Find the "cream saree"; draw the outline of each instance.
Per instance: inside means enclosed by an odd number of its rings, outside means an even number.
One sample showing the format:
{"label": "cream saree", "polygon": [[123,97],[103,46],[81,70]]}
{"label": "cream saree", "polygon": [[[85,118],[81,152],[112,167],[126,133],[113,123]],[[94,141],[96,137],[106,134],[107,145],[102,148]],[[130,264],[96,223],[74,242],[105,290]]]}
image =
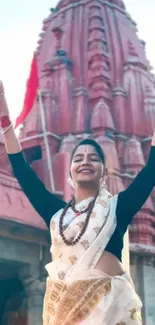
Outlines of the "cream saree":
{"label": "cream saree", "polygon": [[[140,313],[142,305],[140,300],[136,293],[132,282],[129,276],[125,273],[121,276],[111,277],[96,269],[95,267],[100,258],[116,227],[116,216],[117,196],[113,197],[104,189],[103,189],[97,199],[91,215],[87,229],[79,242],[74,246],[69,246],[65,245],[59,233],[59,219],[62,211],[60,211],[52,218],[51,227],[52,244],[51,249],[52,257],[53,261],[46,266],[48,273],[46,291],[44,300],[43,321],[43,325],[138,325],[142,325]],[[76,238],[87,215],[83,214],[77,217],[71,209],[68,209],[65,218],[64,231],[66,238]],[[87,207],[92,197],[77,204],[76,209],[82,210]]]}

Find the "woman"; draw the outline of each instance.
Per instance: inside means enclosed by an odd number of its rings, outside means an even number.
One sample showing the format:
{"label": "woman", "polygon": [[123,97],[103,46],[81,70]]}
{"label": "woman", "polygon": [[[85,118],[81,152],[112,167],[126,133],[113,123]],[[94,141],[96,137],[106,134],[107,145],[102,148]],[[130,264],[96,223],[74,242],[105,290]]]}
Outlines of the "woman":
{"label": "woman", "polygon": [[151,192],[155,184],[155,174],[154,170],[155,160],[155,134],[153,137],[150,155],[146,165],[133,182],[126,190],[113,197],[109,193],[103,186],[106,175],[106,166],[104,153],[101,148],[95,141],[88,139],[81,142],[74,150],[71,157],[70,177],[74,187],[75,196],[68,204],[49,192],[25,160],[19,144],[10,121],[8,108],[5,100],[3,87],[1,83],[0,90],[0,120],[6,148],[14,173],[26,195],[36,210],[45,221],[51,231],[52,243],[51,252],[53,261],[46,266],[48,273],[43,315],[44,325],[75,325],[79,324],[86,325],[105,325],[142,325],[140,313],[142,304],[134,289],[131,279],[124,271],[121,261],[121,254],[123,246],[123,237],[135,214],[139,211]]}

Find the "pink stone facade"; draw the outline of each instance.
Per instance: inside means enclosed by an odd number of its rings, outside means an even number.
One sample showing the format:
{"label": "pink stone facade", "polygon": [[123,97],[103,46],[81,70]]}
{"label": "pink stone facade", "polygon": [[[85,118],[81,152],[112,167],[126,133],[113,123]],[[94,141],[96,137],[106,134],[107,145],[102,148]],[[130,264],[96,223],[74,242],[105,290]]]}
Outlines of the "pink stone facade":
{"label": "pink stone facade", "polygon": [[[33,167],[48,187],[58,194],[64,196],[64,200],[69,200],[72,191],[67,181],[68,177],[70,152],[78,141],[85,137],[90,136],[97,140],[102,147],[107,157],[107,163],[109,174],[107,184],[108,189],[114,194],[128,186],[135,176],[145,164],[147,159],[151,142],[151,138],[155,124],[155,96],[154,87],[155,81],[150,64],[146,57],[144,42],[138,38],[136,25],[130,16],[121,0],[105,1],[83,0],[79,1],[69,0],[61,0],[58,5],[43,22],[43,26],[36,50],[39,68],[40,84],[42,94],[43,110],[45,121],[44,125],[39,103],[37,99],[25,123],[20,135],[23,148],[27,150],[29,156],[29,149],[39,147],[43,158],[39,160],[31,159]],[[130,235],[131,249],[137,245],[137,249],[146,248],[155,253],[155,221],[154,214],[155,190],[142,209],[135,218],[130,228]],[[4,179],[9,178],[9,192],[13,193],[14,203],[12,214],[2,213],[7,218],[19,218],[20,222],[32,224],[41,227],[45,227],[39,216],[34,212],[22,193],[16,189],[17,185],[11,176],[2,175]],[[16,200],[20,203],[15,204]]]}

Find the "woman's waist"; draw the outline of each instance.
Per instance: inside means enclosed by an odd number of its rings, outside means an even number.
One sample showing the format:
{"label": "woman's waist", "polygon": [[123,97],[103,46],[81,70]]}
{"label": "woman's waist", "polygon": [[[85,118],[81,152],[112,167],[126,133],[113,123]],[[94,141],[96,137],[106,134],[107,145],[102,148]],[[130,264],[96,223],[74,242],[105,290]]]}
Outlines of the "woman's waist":
{"label": "woman's waist", "polygon": [[[50,279],[54,281],[58,281],[60,280],[70,282],[78,280],[82,281],[86,279],[99,278],[107,278],[111,279],[111,278],[123,276],[128,277],[127,273],[123,272],[123,268],[119,268],[115,266],[114,271],[116,272],[113,272],[109,267],[109,263],[107,268],[104,263],[104,266],[103,263],[103,259],[102,257],[97,266],[98,267],[92,268],[90,265],[89,267],[86,265],[81,263],[80,266],[72,265],[63,262],[59,259],[53,261],[45,266],[46,269],[48,273]],[[104,261],[105,263],[106,259],[104,256]]]}
{"label": "woman's waist", "polygon": [[124,274],[125,273],[123,265],[118,259],[118,258],[111,253],[107,251],[104,251],[96,265],[94,268],[99,270],[105,274],[111,277]]}
{"label": "woman's waist", "polygon": [[106,274],[100,270],[96,269],[88,269],[82,268],[81,267],[81,272],[76,273],[75,269],[74,272],[69,276],[62,280],[58,278],[54,278],[52,274],[52,277],[48,275],[47,282],[47,287],[55,288],[65,288],[61,291],[68,290],[70,290],[70,288],[79,288],[79,286],[82,288],[89,286],[97,285],[102,286],[106,286],[111,293],[118,292],[118,293],[123,291],[122,290],[127,292],[128,296],[132,297],[132,299],[137,299],[140,301],[135,291],[134,285],[130,276],[128,273],[123,273],[122,275],[110,276]]}

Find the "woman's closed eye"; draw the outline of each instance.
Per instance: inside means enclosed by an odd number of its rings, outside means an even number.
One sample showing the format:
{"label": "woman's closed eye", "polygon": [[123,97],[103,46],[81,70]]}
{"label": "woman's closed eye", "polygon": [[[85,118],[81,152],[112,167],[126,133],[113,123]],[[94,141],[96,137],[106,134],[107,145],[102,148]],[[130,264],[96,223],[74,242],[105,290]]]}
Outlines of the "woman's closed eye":
{"label": "woman's closed eye", "polygon": [[[97,158],[90,158],[88,162],[90,161],[91,163],[91,161],[94,162],[99,162],[101,161]],[[78,162],[76,163],[81,162],[84,160],[82,159],[77,159],[73,161],[75,163]]]}
{"label": "woman's closed eye", "polygon": [[75,163],[76,162],[81,162],[83,160],[79,158],[72,161]]}
{"label": "woman's closed eye", "polygon": [[89,160],[93,161],[100,162],[100,159],[98,158],[92,158]]}

